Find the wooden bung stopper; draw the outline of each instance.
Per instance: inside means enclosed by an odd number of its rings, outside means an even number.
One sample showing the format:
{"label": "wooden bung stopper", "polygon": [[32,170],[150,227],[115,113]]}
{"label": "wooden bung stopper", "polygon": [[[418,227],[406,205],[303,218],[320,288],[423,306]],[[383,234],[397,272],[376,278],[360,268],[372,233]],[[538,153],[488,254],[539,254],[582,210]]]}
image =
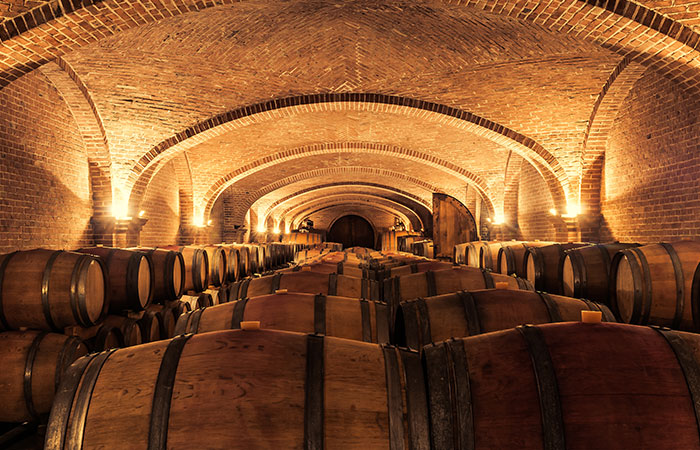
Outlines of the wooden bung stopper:
{"label": "wooden bung stopper", "polygon": [[581,321],[584,323],[600,323],[602,320],[602,311],[595,311],[581,310]]}
{"label": "wooden bung stopper", "polygon": [[275,294],[281,295],[282,294],[287,294],[288,290],[286,289],[277,289],[275,292]]}
{"label": "wooden bung stopper", "polygon": [[240,324],[241,330],[246,331],[251,331],[260,330],[260,321],[241,321]]}
{"label": "wooden bung stopper", "polygon": [[507,282],[496,282],[495,284],[495,288],[498,289],[509,289],[509,283]]}
{"label": "wooden bung stopper", "polygon": [[312,270],[311,266],[305,265],[307,266],[302,266],[301,270],[304,271],[310,271]]}

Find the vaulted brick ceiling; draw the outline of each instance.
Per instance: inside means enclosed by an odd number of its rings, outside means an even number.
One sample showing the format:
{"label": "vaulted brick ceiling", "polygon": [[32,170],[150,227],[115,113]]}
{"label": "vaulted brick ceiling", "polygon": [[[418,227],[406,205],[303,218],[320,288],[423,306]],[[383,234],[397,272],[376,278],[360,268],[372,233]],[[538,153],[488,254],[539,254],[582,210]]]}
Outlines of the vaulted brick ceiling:
{"label": "vaulted brick ceiling", "polygon": [[[465,201],[467,185],[479,191],[491,213],[504,211],[510,160],[514,157],[533,165],[546,181],[555,206],[562,209],[579,195],[590,123],[612,81],[634,58],[654,63],[640,48],[645,42],[614,41],[597,25],[616,19],[621,31],[635,22],[582,2],[551,2],[547,12],[522,3],[494,2],[489,9],[480,4],[454,5],[444,2],[247,1],[174,14],[161,19],[154,11],[133,13],[131,2],[116,7],[109,0],[96,4],[89,37],[76,30],[72,44],[57,40],[51,50],[41,46],[46,39],[31,40],[47,23],[3,43],[5,80],[26,71],[13,51],[19,45],[30,67],[42,63],[48,50],[84,93],[97,119],[109,152],[115,203],[130,201],[131,213],[137,211],[151,180],[168,161],[184,155],[190,174],[194,219],[206,217],[221,194],[237,200],[236,221],[240,223],[249,207],[264,209],[290,196],[311,197],[300,192],[342,178],[349,183],[362,181],[393,187],[395,195],[373,190],[373,195],[389,199],[404,190],[429,203],[429,189],[445,192]],[[678,15],[679,9],[666,9],[667,2],[643,2],[651,9],[638,18],[624,1],[616,11],[643,23],[654,14],[667,14],[678,22],[649,22],[647,28],[661,34],[650,37],[648,53],[660,58],[676,58],[654,50],[674,32],[683,43],[696,35],[692,31],[670,26],[680,22],[693,28],[694,2],[678,3],[688,16]],[[659,69],[668,71],[685,60],[679,57]],[[691,63],[680,77],[684,80],[695,77]],[[5,17],[14,17],[22,8],[4,9]],[[80,10],[57,21],[71,20]],[[668,52],[683,46],[665,45]]]}

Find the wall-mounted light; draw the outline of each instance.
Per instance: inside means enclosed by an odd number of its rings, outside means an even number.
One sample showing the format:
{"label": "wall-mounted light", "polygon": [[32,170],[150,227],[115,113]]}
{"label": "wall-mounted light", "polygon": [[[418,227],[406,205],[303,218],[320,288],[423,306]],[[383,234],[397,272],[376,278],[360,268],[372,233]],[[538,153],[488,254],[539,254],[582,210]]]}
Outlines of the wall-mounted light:
{"label": "wall-mounted light", "polygon": [[494,218],[493,220],[493,224],[498,225],[504,223],[504,217],[503,213],[496,213]]}
{"label": "wall-mounted light", "polygon": [[557,210],[555,208],[551,208],[549,211],[549,212],[552,216],[556,216],[557,214]]}
{"label": "wall-mounted light", "polygon": [[207,226],[211,226],[213,222],[211,219],[207,221]]}
{"label": "wall-mounted light", "polygon": [[139,210],[138,217],[141,218],[145,215],[145,211],[144,210],[141,210],[140,212]]}
{"label": "wall-mounted light", "polygon": [[280,229],[279,227],[275,227],[273,230],[273,233],[276,234],[280,234]]}
{"label": "wall-mounted light", "polygon": [[257,231],[260,233],[262,233],[266,232],[267,229],[264,223],[259,223],[257,227]]}
{"label": "wall-mounted light", "polygon": [[204,223],[204,219],[201,217],[196,217],[193,222],[196,227],[200,227],[201,228],[205,226]]}
{"label": "wall-mounted light", "polygon": [[567,206],[567,214],[561,216],[567,218],[572,218],[577,217],[580,213],[581,215],[581,208],[579,204],[575,203],[568,203]]}

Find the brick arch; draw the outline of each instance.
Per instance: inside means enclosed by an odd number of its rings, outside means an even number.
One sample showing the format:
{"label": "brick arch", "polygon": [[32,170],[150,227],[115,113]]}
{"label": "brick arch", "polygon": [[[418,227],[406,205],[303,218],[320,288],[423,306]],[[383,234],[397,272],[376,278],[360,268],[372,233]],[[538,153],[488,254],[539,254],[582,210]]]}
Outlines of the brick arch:
{"label": "brick arch", "polygon": [[[376,200],[371,203],[368,201],[362,201],[355,198],[347,198],[343,201],[342,194],[338,196],[323,202],[313,202],[307,206],[305,205],[300,205],[289,211],[289,219],[292,225],[297,225],[304,218],[323,209],[342,206],[344,210],[343,215],[351,213],[345,209],[355,206],[373,207],[394,215],[398,216],[409,223],[413,224],[416,223],[423,225],[418,215],[414,213],[415,221],[411,221],[409,217],[406,213],[400,211],[400,208],[392,207],[391,202],[381,198],[390,205],[379,203]],[[405,206],[396,203],[397,206],[405,208]],[[411,210],[406,208],[409,212]]]}
{"label": "brick arch", "polygon": [[414,202],[426,207],[430,211],[432,207],[432,204],[426,200],[408,192],[389,186],[377,183],[361,182],[346,182],[329,183],[315,186],[299,190],[276,201],[269,205],[265,212],[266,216],[270,215],[278,206],[303,194],[321,190],[342,187],[370,187],[384,190],[401,195]]}
{"label": "brick arch", "polygon": [[[498,0],[487,2],[472,0],[440,0],[447,5],[456,4],[527,21],[556,32],[571,33],[624,55],[632,55],[635,60],[671,72],[678,68],[669,67],[672,63],[692,65],[696,69],[700,35],[682,23],[685,19],[692,20],[698,17],[673,19],[641,4],[628,0],[605,1],[585,0],[565,0],[545,2],[526,2],[514,0]],[[222,0],[207,2],[188,0],[167,4],[153,0],[83,0],[79,2],[51,1],[6,21],[0,25],[0,40],[5,58],[0,61],[0,87],[52,60],[71,51],[122,31],[170,17],[239,2],[235,0]],[[699,81],[694,72],[684,73],[679,71],[675,76],[687,85],[697,86]]]}
{"label": "brick arch", "polygon": [[93,212],[96,217],[111,217],[114,211],[112,210],[113,192],[110,149],[101,117],[87,88],[68,63],[59,57],[57,60],[41,67],[40,71],[54,86],[58,90],[71,111],[79,129],[82,139],[85,144],[88,159],[93,205]]}
{"label": "brick arch", "polygon": [[[238,168],[218,180],[212,184],[205,195],[203,200],[204,207],[203,216],[207,217],[216,200],[223,192],[237,181],[246,177],[259,170],[294,159],[301,158],[327,153],[336,153],[344,151],[380,154],[389,154],[416,161],[452,173],[465,182],[475,187],[486,200],[492,210],[494,206],[494,197],[483,179],[465,169],[433,156],[396,146],[382,144],[368,143],[342,142],[338,143],[326,143],[300,147],[283,151],[271,156],[265,157]],[[307,178],[294,178],[299,177],[331,175],[341,173],[349,168],[325,168],[286,178],[264,188],[270,190],[259,190],[249,206],[258,198],[285,184]],[[433,192],[439,191],[439,189],[417,178],[395,172],[387,171],[385,172],[398,179],[410,182]]]}
{"label": "brick arch", "polygon": [[[358,198],[375,198],[380,201],[396,205],[400,209],[405,209],[403,215],[407,217],[407,214],[414,216],[417,222],[423,225],[423,220],[414,205],[405,204],[398,200],[387,198],[373,192],[366,192],[351,190],[333,193],[323,197],[317,197],[305,199],[292,205],[289,205],[276,215],[281,218],[287,218],[291,211],[307,207],[309,205],[328,202],[332,199],[343,198],[357,199]],[[265,217],[270,217],[269,212],[265,212]],[[295,219],[291,219],[292,224]]]}
{"label": "brick arch", "polygon": [[615,119],[625,98],[634,85],[648,69],[642,65],[631,62],[629,58],[625,58],[614,70],[599,94],[592,111],[582,146],[581,157],[580,191],[579,195],[582,212],[591,222],[589,227],[582,223],[581,229],[582,239],[598,240],[599,227],[596,219],[600,213],[602,173],[604,163],[607,140]]}
{"label": "brick arch", "polygon": [[[183,130],[162,141],[145,154],[132,168],[125,183],[132,188],[131,196],[136,198],[130,203],[137,203],[142,196],[148,183],[148,177],[144,176],[149,167],[208,140],[240,127],[244,127],[254,123],[290,117],[300,113],[327,111],[370,111],[384,113],[399,113],[425,120],[463,129],[490,140],[521,155],[536,167],[548,184],[554,200],[565,205],[569,188],[569,178],[559,161],[541,145],[532,139],[500,124],[460,109],[436,103],[406,97],[369,93],[324,93],[281,98],[243,107],[215,116]],[[256,166],[252,163],[246,166],[252,169]],[[262,164],[266,158],[257,163]]]}

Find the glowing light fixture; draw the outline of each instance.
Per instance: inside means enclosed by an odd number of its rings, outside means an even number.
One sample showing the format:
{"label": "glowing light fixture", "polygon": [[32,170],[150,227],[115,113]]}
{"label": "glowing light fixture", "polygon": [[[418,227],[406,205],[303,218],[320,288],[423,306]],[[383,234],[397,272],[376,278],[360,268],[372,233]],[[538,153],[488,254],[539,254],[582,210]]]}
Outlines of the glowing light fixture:
{"label": "glowing light fixture", "polygon": [[555,208],[551,208],[549,211],[551,215],[556,216],[557,214],[557,210]]}
{"label": "glowing light fixture", "polygon": [[212,220],[208,220],[207,222],[207,226],[211,226],[213,221]]}
{"label": "glowing light fixture", "polygon": [[201,217],[196,217],[194,220],[194,225],[197,227],[204,227],[204,219]]}
{"label": "glowing light fixture", "polygon": [[562,217],[572,218],[576,217],[581,213],[581,209],[579,204],[575,203],[571,203],[567,204],[567,213]]}
{"label": "glowing light fixture", "polygon": [[264,223],[261,222],[257,227],[257,231],[260,233],[264,233],[266,231],[266,227]]}
{"label": "glowing light fixture", "polygon": [[504,222],[504,217],[503,213],[501,213],[497,212],[493,220],[493,224],[498,225],[503,224]]}
{"label": "glowing light fixture", "polygon": [[145,215],[145,211],[144,210],[141,210],[140,212],[139,210],[138,217],[141,218]]}

